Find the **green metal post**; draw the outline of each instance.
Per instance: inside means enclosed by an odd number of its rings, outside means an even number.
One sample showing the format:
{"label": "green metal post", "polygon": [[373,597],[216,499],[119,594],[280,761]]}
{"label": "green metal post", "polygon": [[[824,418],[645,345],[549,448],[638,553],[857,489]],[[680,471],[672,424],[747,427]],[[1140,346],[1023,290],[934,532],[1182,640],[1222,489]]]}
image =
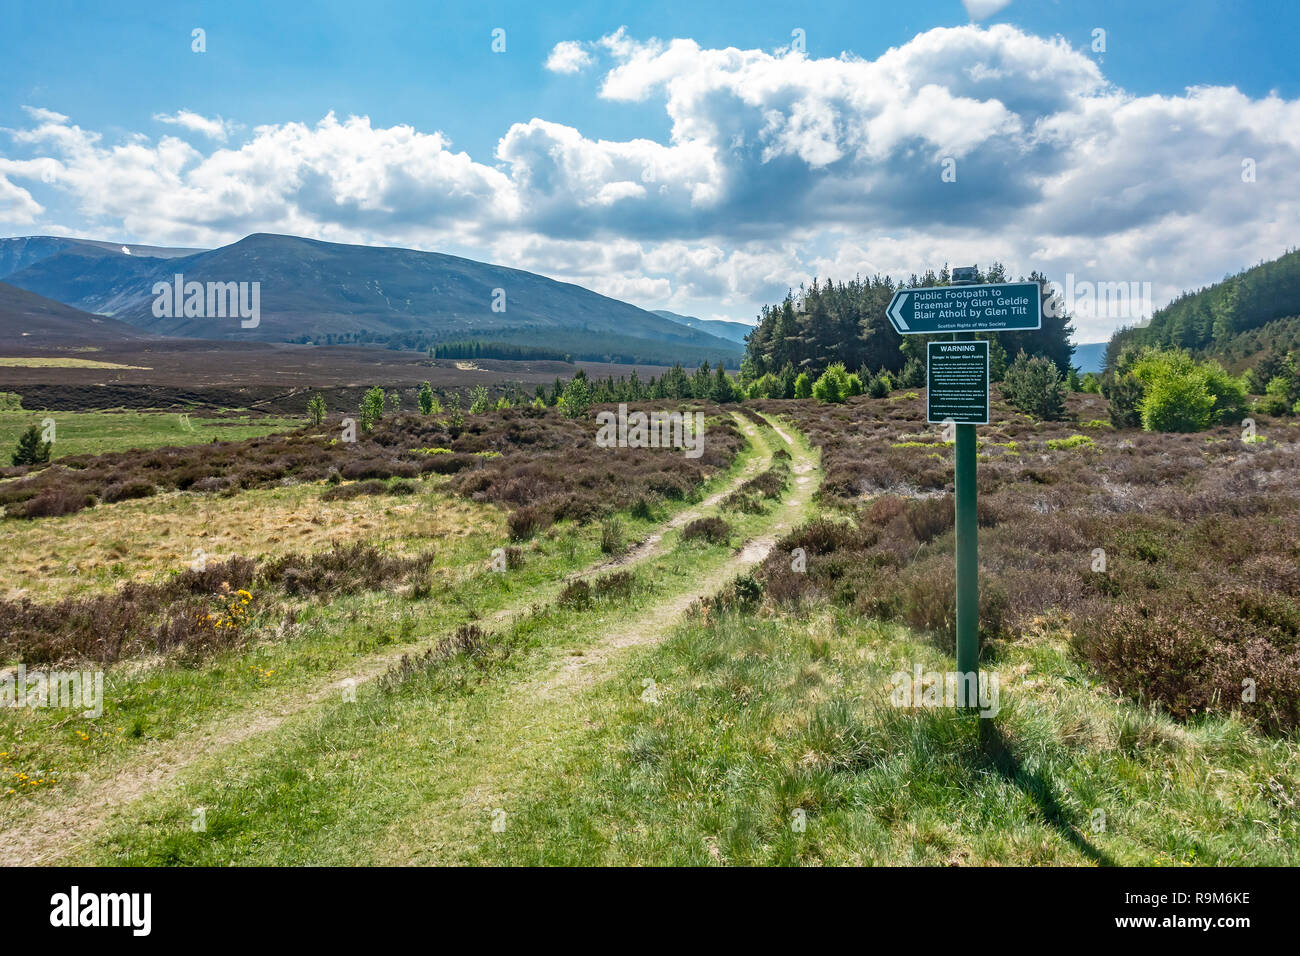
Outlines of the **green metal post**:
{"label": "green metal post", "polygon": [[[978,543],[976,469],[977,451],[975,425],[960,424],[956,426],[955,455],[956,613],[956,655],[959,693],[958,706],[977,707],[979,646],[978,627]],[[970,688],[972,699],[963,700],[962,688]],[[975,675],[968,684],[966,675]]]}
{"label": "green metal post", "polygon": [[[976,483],[977,453],[976,426],[972,424],[957,424],[955,440],[955,531],[956,655],[958,675],[958,707],[974,708],[978,706],[979,629],[977,487]],[[973,339],[974,335],[966,334],[962,339]]]}

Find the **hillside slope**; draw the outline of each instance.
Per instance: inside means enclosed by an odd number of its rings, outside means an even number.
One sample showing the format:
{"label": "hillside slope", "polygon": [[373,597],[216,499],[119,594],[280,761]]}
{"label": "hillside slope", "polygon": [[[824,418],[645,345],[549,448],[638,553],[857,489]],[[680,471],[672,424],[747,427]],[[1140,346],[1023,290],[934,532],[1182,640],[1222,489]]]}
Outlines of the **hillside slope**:
{"label": "hillside slope", "polygon": [[[1179,347],[1226,359],[1232,351],[1230,364],[1240,364],[1245,357],[1240,354],[1238,336],[1259,330],[1279,320],[1300,315],[1300,250],[1294,250],[1274,260],[1262,263],[1195,292],[1185,294],[1155,312],[1147,327],[1121,330],[1113,336],[1108,348],[1108,358],[1116,356],[1125,345]],[[1288,337],[1288,341],[1277,343],[1284,348],[1296,347],[1300,342]],[[1263,333],[1256,337],[1267,348],[1270,337]]]}
{"label": "hillside slope", "polygon": [[150,336],[123,322],[112,318],[87,313],[4,282],[0,282],[0,352],[8,350],[53,347],[91,347],[147,341]]}
{"label": "hillside slope", "polygon": [[[83,244],[54,252],[11,273],[6,281],[85,310],[109,314],[153,333],[214,339],[235,337],[277,341],[381,341],[418,347],[421,342],[487,338],[560,348],[580,356],[687,362],[726,359],[736,365],[740,352],[738,345],[586,289],[519,270],[438,253],[322,242],[290,236],[255,234],[228,246],[179,258],[127,256]],[[178,273],[188,282],[260,282],[260,325],[244,330],[236,318],[154,317],[154,282],[171,282]]]}

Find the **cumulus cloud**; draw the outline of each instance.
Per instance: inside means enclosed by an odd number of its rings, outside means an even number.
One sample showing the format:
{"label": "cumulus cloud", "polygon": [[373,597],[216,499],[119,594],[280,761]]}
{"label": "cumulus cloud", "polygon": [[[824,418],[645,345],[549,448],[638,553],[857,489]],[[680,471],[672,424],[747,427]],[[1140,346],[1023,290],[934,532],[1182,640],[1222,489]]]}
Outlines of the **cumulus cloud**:
{"label": "cumulus cloud", "polygon": [[554,46],[545,64],[546,69],[556,73],[571,74],[579,72],[594,61],[593,56],[584,48],[583,44],[577,41],[563,41]]}
{"label": "cumulus cloud", "polygon": [[[660,105],[671,125],[669,138],[595,139],[578,128],[537,117],[505,125],[493,157],[470,157],[437,131],[374,127],[366,116],[260,126],[228,146],[198,122],[234,137],[230,124],[179,111],[164,120],[217,139],[202,150],[172,135],[110,143],[59,113],[33,108],[26,128],[9,132],[23,158],[0,158],[0,223],[39,224],[51,193],[70,197],[86,221],[155,242],[216,243],[261,230],[461,251],[632,296],[641,304],[746,314],[813,274],[841,278],[881,270],[899,277],[944,263],[1004,261],[1014,273],[1038,269],[1095,281],[1152,281],[1158,301],[1292,246],[1300,213],[1300,184],[1288,173],[1300,164],[1300,101],[1247,95],[1230,87],[1194,87],[1178,95],[1137,95],[1109,83],[1094,58],[1064,42],[997,25],[933,29],[870,60],[848,54],[814,59],[801,52],[704,48],[691,39],[634,38],[622,29],[591,42],[557,44],[546,68],[567,73],[606,58],[599,95],[609,102]],[[1085,337],[1104,338],[1111,325],[1084,318]],[[1240,172],[1248,159],[1258,175],[1246,182]]]}
{"label": "cumulus cloud", "polygon": [[220,117],[208,118],[189,110],[182,109],[173,114],[154,114],[154,120],[166,124],[179,126],[221,142],[226,142],[232,125]]}
{"label": "cumulus cloud", "polygon": [[[259,230],[293,232],[328,238],[426,236],[436,240],[489,227],[515,217],[517,202],[512,184],[502,173],[452,149],[443,133],[421,133],[406,125],[376,130],[364,116],[341,121],[331,113],[313,126],[297,123],[257,127],[247,144],[203,153],[178,138],[165,136],[154,143],[135,137],[123,145],[103,146],[100,135],[85,131],[60,114],[33,110],[36,125],[13,134],[17,143],[56,154],[50,188],[71,195],[89,221],[115,223],[129,233],[170,242],[219,243]],[[0,170],[23,171],[22,164],[10,163]]]}

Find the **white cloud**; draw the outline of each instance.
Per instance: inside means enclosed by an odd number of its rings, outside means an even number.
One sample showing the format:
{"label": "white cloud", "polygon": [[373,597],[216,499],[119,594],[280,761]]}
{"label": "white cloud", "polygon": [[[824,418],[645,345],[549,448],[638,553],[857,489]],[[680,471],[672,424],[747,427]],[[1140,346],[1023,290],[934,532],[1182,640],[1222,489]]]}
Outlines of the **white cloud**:
{"label": "white cloud", "polygon": [[88,221],[113,223],[113,230],[166,242],[221,243],[254,231],[290,232],[328,238],[419,238],[435,242],[489,228],[518,214],[514,188],[502,173],[453,150],[442,133],[423,134],[406,125],[376,130],[366,118],[351,117],[341,122],[331,113],[314,126],[298,123],[258,127],[243,146],[201,152],[174,136],[104,148],[98,134],[86,132],[60,115],[41,113],[39,125],[14,133],[18,143],[58,154],[58,172],[49,187],[71,195]]}
{"label": "white cloud", "polygon": [[1003,9],[1010,4],[1011,0],[963,0],[963,4],[970,18],[975,21],[983,20]]}
{"label": "white cloud", "polygon": [[575,41],[563,41],[554,46],[545,64],[546,69],[556,73],[571,74],[579,72],[594,61],[593,57],[584,47],[582,43]]}
{"label": "white cloud", "polygon": [[226,141],[233,125],[224,120],[220,117],[208,118],[189,110],[182,109],[173,114],[154,114],[154,120],[165,124],[178,125],[191,131],[200,133],[212,139],[222,142]]}
{"label": "white cloud", "polygon": [[[6,221],[18,225],[32,224],[45,210],[40,203],[36,202],[28,191],[10,182],[4,175],[0,174],[0,221]],[[0,161],[0,172],[4,169],[3,161]]]}
{"label": "white cloud", "polygon": [[[52,110],[31,109],[29,126],[10,132],[21,158],[0,157],[0,226],[41,225],[53,198],[73,203],[89,228],[158,243],[222,243],[254,231],[292,232],[321,238],[449,249],[636,296],[639,304],[741,318],[814,274],[841,279],[882,270],[899,277],[941,265],[1004,261],[1015,274],[1035,269],[1095,281],[1152,281],[1158,301],[1293,246],[1300,202],[1300,101],[1250,96],[1230,87],[1196,87],[1177,95],[1138,95],[1109,84],[1094,59],[1064,42],[997,25],[934,29],[869,61],[849,54],[818,60],[796,52],[704,48],[691,39],[636,39],[621,29],[590,44],[556,45],[548,68],[608,56],[599,94],[610,103],[660,104],[672,127],[666,143],[643,137],[608,141],[539,117],[506,124],[493,157],[470,157],[441,134],[402,126],[375,128],[365,116],[260,126],[232,145],[135,136],[113,144]],[[1084,317],[1084,338],[1104,338],[1111,325]],[[1242,182],[1241,163],[1255,162],[1256,182]],[[955,183],[940,179],[946,164],[956,171]]]}

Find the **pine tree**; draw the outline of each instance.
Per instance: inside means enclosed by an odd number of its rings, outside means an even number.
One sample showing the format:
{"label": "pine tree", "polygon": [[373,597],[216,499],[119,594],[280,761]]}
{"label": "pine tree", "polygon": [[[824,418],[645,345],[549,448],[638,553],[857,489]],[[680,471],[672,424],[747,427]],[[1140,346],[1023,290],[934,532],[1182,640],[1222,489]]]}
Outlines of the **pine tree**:
{"label": "pine tree", "polygon": [[50,442],[43,441],[39,428],[35,425],[30,425],[20,437],[15,451],[11,457],[11,463],[15,466],[26,466],[46,463],[50,461],[52,446]]}

